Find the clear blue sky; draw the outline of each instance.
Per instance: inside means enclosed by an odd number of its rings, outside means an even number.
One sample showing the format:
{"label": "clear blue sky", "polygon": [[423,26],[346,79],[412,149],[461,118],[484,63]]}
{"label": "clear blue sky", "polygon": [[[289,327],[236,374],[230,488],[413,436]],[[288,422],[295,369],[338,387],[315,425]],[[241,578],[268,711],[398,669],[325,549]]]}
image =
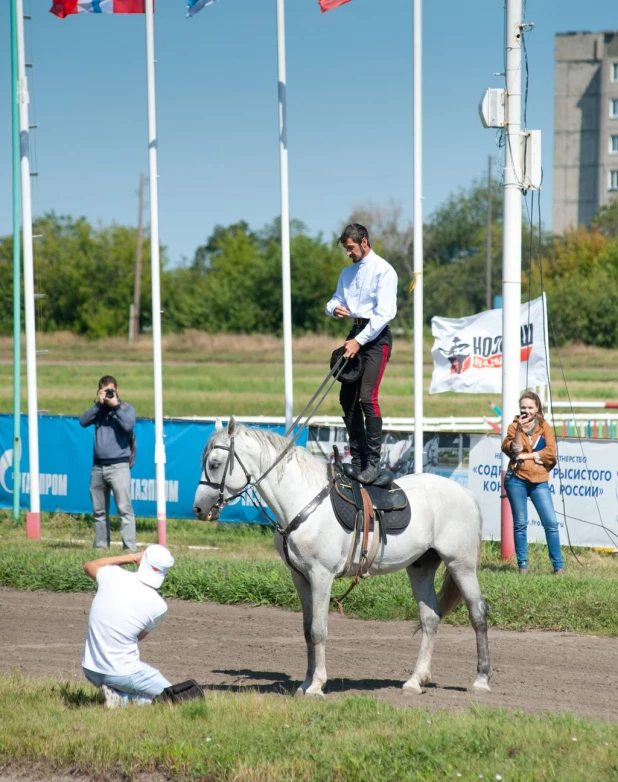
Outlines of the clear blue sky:
{"label": "clear blue sky", "polygon": [[[186,20],[183,0],[158,0],[156,18],[157,84],[160,191],[160,234],[172,264],[191,256],[216,225],[244,219],[257,229],[279,214],[275,0],[223,0]],[[305,222],[312,233],[336,231],[354,207],[371,201],[384,206],[391,199],[401,203],[406,220],[412,217],[412,0],[355,0],[322,16],[315,0],[287,0],[288,125],[291,215]],[[31,121],[39,124],[33,140],[38,174],[33,190],[35,214],[50,210],[103,222],[136,223],[138,176],[147,172],[147,137],[144,16],[81,15],[59,20],[48,12],[52,0],[24,0],[33,20],[27,23],[27,60],[33,63]],[[485,174],[488,154],[496,156],[495,131],[482,129],[476,110],[483,88],[504,85],[493,73],[503,69],[503,3],[496,0],[426,2],[424,6],[424,212],[428,216],[450,193]],[[616,5],[605,0],[528,0],[527,19],[537,25],[528,39],[530,70],[528,126],[543,130],[544,222],[551,223],[554,35],[557,31],[617,29]],[[0,235],[11,232],[11,150],[9,26],[8,0],[3,0],[0,23],[0,150]]]}

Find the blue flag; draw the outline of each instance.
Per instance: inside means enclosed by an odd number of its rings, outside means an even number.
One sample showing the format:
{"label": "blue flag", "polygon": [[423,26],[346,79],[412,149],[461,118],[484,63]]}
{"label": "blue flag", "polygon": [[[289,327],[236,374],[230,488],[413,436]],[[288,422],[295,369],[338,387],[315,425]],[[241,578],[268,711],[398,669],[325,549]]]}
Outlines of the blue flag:
{"label": "blue flag", "polygon": [[193,16],[201,10],[206,6],[214,4],[218,0],[186,0],[187,6],[187,12],[186,16],[189,17]]}

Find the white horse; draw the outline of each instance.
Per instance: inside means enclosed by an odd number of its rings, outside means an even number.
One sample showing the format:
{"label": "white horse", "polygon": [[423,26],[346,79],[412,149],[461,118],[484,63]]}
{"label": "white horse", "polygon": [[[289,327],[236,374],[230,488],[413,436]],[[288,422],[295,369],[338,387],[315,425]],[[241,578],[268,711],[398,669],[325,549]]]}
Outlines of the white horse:
{"label": "white horse", "polygon": [[[452,612],[464,598],[476,636],[478,664],[474,690],[488,691],[491,672],[487,635],[487,611],[477,578],[477,565],[481,541],[481,515],[474,496],[455,482],[429,473],[398,479],[411,505],[411,522],[405,530],[382,543],[368,574],[380,576],[406,568],[419,610],[422,637],[417,662],[411,677],[403,685],[404,690],[420,694],[422,686],[431,680],[430,668],[434,639],[441,618]],[[347,573],[343,573],[353,535],[337,522],[329,497],[325,498],[287,539],[290,572],[301,602],[308,660],[305,680],[297,691],[298,695],[321,696],[326,682],[325,647],[331,587],[335,578],[355,574],[358,569],[360,552],[356,551]],[[289,443],[283,437],[267,431],[240,426],[231,418],[227,428],[214,433],[204,449],[202,479],[195,495],[194,511],[199,520],[215,519],[225,501],[255,482],[279,459]],[[301,448],[293,447],[257,486],[257,491],[275,515],[282,530],[328,485],[327,467]],[[441,560],[446,565],[446,574],[439,596],[434,589],[434,578]],[[285,562],[282,534],[275,532],[275,544]]]}

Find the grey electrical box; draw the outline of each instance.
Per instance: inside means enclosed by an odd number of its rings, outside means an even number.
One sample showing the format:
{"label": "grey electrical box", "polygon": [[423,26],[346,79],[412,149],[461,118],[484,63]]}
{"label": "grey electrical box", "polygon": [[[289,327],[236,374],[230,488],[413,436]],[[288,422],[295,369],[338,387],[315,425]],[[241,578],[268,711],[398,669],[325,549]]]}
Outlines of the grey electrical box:
{"label": "grey electrical box", "polygon": [[479,116],[484,127],[489,128],[500,128],[505,126],[505,90],[498,88],[488,88],[484,93],[479,103]]}
{"label": "grey electrical box", "polygon": [[529,130],[521,133],[522,145],[521,155],[523,172],[523,190],[540,190],[542,179],[541,142],[541,130]]}

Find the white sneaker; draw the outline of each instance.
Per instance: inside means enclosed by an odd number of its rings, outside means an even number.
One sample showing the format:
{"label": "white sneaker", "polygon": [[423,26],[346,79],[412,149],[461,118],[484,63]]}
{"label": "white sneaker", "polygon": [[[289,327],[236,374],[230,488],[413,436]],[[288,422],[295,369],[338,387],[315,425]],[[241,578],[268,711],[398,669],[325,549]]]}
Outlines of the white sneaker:
{"label": "white sneaker", "polygon": [[103,684],[100,688],[104,701],[104,707],[108,709],[113,709],[122,706],[122,698],[120,694],[108,686]]}

